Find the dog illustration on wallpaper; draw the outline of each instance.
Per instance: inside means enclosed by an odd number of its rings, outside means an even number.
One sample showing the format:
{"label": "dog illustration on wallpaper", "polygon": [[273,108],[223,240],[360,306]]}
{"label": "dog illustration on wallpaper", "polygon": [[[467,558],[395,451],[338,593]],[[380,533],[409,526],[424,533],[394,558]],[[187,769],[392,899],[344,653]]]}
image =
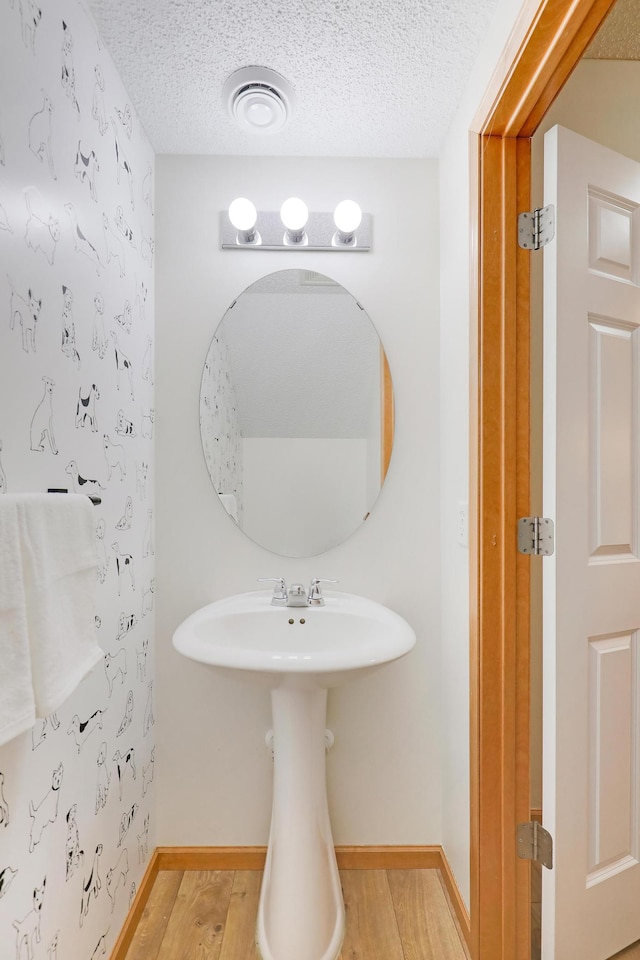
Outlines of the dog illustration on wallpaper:
{"label": "dog illustration on wallpaper", "polygon": [[147,500],[148,462],[142,461],[136,470],[136,490],[141,500]]}
{"label": "dog illustration on wallpaper", "polygon": [[126,474],[126,458],[124,448],[122,445],[114,443],[107,434],[103,434],[103,449],[107,465],[107,479],[111,480],[112,474],[116,468],[119,470],[119,478],[122,482]]}
{"label": "dog illustration on wallpaper", "polygon": [[31,731],[32,739],[32,751],[41,745],[47,737],[47,730],[50,725],[55,732],[60,727],[60,722],[55,711],[46,717],[37,719],[35,724]]}
{"label": "dog illustration on wallpaper", "polygon": [[96,846],[91,869],[87,878],[83,880],[83,887],[80,910],[79,924],[82,928],[84,919],[87,917],[92,896],[96,899],[102,886],[102,884],[99,874],[99,860],[103,850],[103,844],[99,842]]}
{"label": "dog illustration on wallpaper", "polygon": [[106,881],[107,892],[111,900],[111,911],[113,914],[115,907],[117,894],[120,889],[125,889],[129,870],[128,852],[126,847],[121,850],[116,865],[107,872]]}
{"label": "dog illustration on wallpaper", "polygon": [[134,438],[136,434],[134,423],[126,418],[122,409],[119,409],[117,415],[117,421],[115,431],[119,436]]}
{"label": "dog illustration on wallpaper", "polygon": [[118,777],[119,793],[119,799],[122,800],[123,787],[125,776],[130,775],[135,782],[137,773],[135,761],[135,749],[131,747],[122,754],[118,749],[112,759],[115,763]]}
{"label": "dog illustration on wallpaper", "polygon": [[153,204],[153,172],[151,163],[147,162],[147,170],[142,182],[142,189],[143,201],[149,208],[152,215],[154,215]]}
{"label": "dog illustration on wallpaper", "polygon": [[92,332],[92,350],[98,352],[99,359],[103,359],[109,345],[109,341],[106,335],[104,325],[104,300],[102,295],[99,291],[94,298],[95,313],[94,314]]}
{"label": "dog illustration on wallpaper", "polygon": [[116,638],[117,641],[121,641],[133,628],[137,624],[138,620],[134,613],[126,614],[123,611],[120,615],[119,621],[118,632]]}
{"label": "dog illustration on wallpaper", "polygon": [[59,935],[60,931],[57,931],[50,943],[47,949],[47,960],[58,960],[58,949]]}
{"label": "dog illustration on wallpaper", "polygon": [[4,796],[4,774],[0,771],[0,826],[9,827],[10,815],[9,806]]}
{"label": "dog illustration on wallpaper", "polygon": [[129,690],[127,697],[125,708],[125,712],[119,726],[116,737],[119,737],[127,730],[131,723],[133,718],[134,700],[133,691]]}
{"label": "dog illustration on wallpaper", "polygon": [[119,345],[116,332],[110,331],[114,346],[117,375],[117,390],[120,391],[120,386],[121,376],[123,372],[126,374],[129,382],[130,394],[132,400],[134,400],[134,391],[132,373],[132,365],[130,360],[122,351]]}
{"label": "dog illustration on wallpaper", "polygon": [[67,97],[76,111],[79,119],[80,114],[80,110],[76,95],[76,91],[75,72],[73,62],[73,39],[70,31],[65,21],[62,21],[63,33],[61,55],[61,85]]}
{"label": "dog illustration on wallpaper", "polygon": [[106,957],[106,941],[108,933],[108,929],[107,932],[101,936],[95,948],[91,955],[90,960],[98,960],[99,957]]}
{"label": "dog illustration on wallpaper", "polygon": [[154,556],[155,554],[153,542],[153,511],[148,509],[148,517],[143,539],[142,547],[143,551],[143,557]]}
{"label": "dog illustration on wallpaper", "polygon": [[133,249],[137,249],[134,236],[133,230],[127,222],[124,217],[122,206],[119,205],[116,210],[115,221],[117,229],[120,233]]}
{"label": "dog illustration on wallpaper", "polygon": [[110,556],[107,552],[104,542],[105,530],[105,523],[104,519],[99,519],[96,529],[96,550],[98,562],[97,577],[99,583],[104,583],[106,579],[110,560]]}
{"label": "dog illustration on wallpaper", "polygon": [[84,860],[84,851],[80,848],[79,832],[77,821],[77,804],[73,804],[66,814],[67,829],[66,844],[66,883],[73,877],[76,869]]}
{"label": "dog illustration on wallpaper", "polygon": [[155,412],[154,408],[150,408],[147,414],[142,409],[142,415],[141,419],[142,423],[141,434],[142,438],[153,439],[153,431],[155,416]]}
{"label": "dog illustration on wallpaper", "polygon": [[29,814],[33,821],[31,827],[30,836],[29,851],[33,852],[35,846],[39,844],[42,838],[42,833],[48,826],[56,821],[58,813],[59,793],[64,773],[63,764],[61,763],[52,772],[51,786],[38,805],[34,805],[33,801],[29,801]]}
{"label": "dog illustration on wallpaper", "polygon": [[129,809],[122,814],[119,827],[119,838],[117,846],[121,847],[122,843],[129,831],[138,811],[138,804],[134,802],[130,809]]}
{"label": "dog illustration on wallpaper", "polygon": [[64,471],[71,476],[74,493],[81,493],[89,496],[91,495],[100,496],[100,494],[105,488],[98,480],[86,478],[79,473],[77,462],[72,459],[68,464]]}
{"label": "dog illustration on wallpaper", "polygon": [[42,300],[36,298],[29,287],[26,298],[16,291],[11,278],[8,274],[7,279],[11,290],[10,307],[10,330],[15,329],[16,321],[20,324],[22,339],[22,347],[25,352],[36,351],[36,329],[42,306]]}
{"label": "dog illustration on wallpaper", "polygon": [[129,140],[131,139],[133,126],[133,117],[130,105],[127,103],[122,111],[117,107],[115,107],[115,112]]}
{"label": "dog illustration on wallpaper", "polygon": [[130,202],[132,210],[134,209],[134,195],[133,174],[131,166],[122,148],[122,143],[118,129],[115,121],[111,119],[111,124],[114,136],[117,183],[120,184],[122,173],[126,175],[129,188]]}
{"label": "dog illustration on wallpaper", "polygon": [[96,65],[94,69],[95,82],[92,101],[92,118],[96,121],[100,135],[104,137],[109,127],[104,98],[105,87],[104,78],[100,65]]}
{"label": "dog illustration on wallpaper", "polygon": [[147,337],[147,345],[143,356],[142,367],[142,379],[148,382],[153,386],[154,383],[152,366],[153,360],[153,356],[152,341],[151,337]]}
{"label": "dog illustration on wallpaper", "polygon": [[23,919],[13,921],[12,925],[17,932],[16,951],[16,960],[35,960],[34,943],[41,944],[41,935],[40,922],[46,884],[46,875],[41,887],[34,888],[32,896],[33,906]]}
{"label": "dog illustration on wallpaper", "polygon": [[0,900],[7,893],[18,871],[7,865],[4,869],[0,870]]}
{"label": "dog illustration on wallpaper", "polygon": [[146,678],[148,647],[149,642],[146,638],[142,644],[142,649],[140,650],[136,649],[136,678],[140,681],[144,681]]}
{"label": "dog illustration on wallpaper", "polygon": [[153,265],[153,261],[155,245],[154,240],[150,237],[146,237],[143,231],[141,242],[141,253],[142,259],[146,261],[151,268]]}
{"label": "dog illustration on wallpaper", "polygon": [[151,750],[149,763],[145,766],[143,766],[142,773],[143,780],[142,795],[145,796],[148,789],[154,778],[155,750],[155,745]]}
{"label": "dog illustration on wallpaper", "polygon": [[151,726],[155,724],[153,709],[153,681],[148,683],[148,692],[143,721],[143,736],[146,736],[149,731]]}
{"label": "dog illustration on wallpaper", "polygon": [[80,368],[80,357],[76,348],[75,327],[72,314],[73,294],[71,290],[66,286],[62,284],[63,305],[61,321],[61,349],[63,353],[77,365],[78,371]]}
{"label": "dog illustration on wallpaper", "polygon": [[114,654],[106,653],[104,656],[104,666],[109,690],[108,694],[110,699],[113,692],[114,681],[119,677],[122,685],[127,672],[127,661],[126,652],[123,647]]}
{"label": "dog illustration on wallpaper", "polygon": [[78,753],[81,752],[82,747],[92,732],[96,729],[102,730],[104,715],[104,711],[99,709],[92,713],[87,720],[81,721],[77,713],[72,717],[68,731],[68,735],[73,735],[76,743]]}
{"label": "dog illustration on wallpaper", "polygon": [[152,578],[147,589],[143,587],[142,592],[142,618],[153,610],[155,583],[155,579]]}
{"label": "dog illustration on wallpaper", "polygon": [[137,835],[138,843],[138,862],[141,864],[145,862],[148,856],[149,834],[149,814],[147,814],[143,823],[143,834]]}
{"label": "dog illustration on wallpaper", "polygon": [[30,425],[30,449],[35,452],[44,452],[44,440],[47,439],[52,454],[57,455],[58,451],[53,430],[53,389],[56,383],[50,378],[45,375],[42,379],[44,384],[44,393],[42,398],[35,410]]}
{"label": "dog illustration on wallpaper", "polygon": [[0,203],[0,231],[8,232],[12,234],[14,233],[13,229],[9,223],[8,216],[3,206]]}
{"label": "dog illustration on wallpaper", "polygon": [[106,251],[106,260],[107,266],[113,259],[117,262],[120,278],[125,277],[125,266],[124,247],[122,242],[111,226],[107,215],[103,212],[102,219],[103,233]]}
{"label": "dog illustration on wallpaper", "polygon": [[[8,488],[7,483],[6,476],[0,460],[0,495],[6,493]],[[0,440],[0,454],[2,451],[2,440]]]}
{"label": "dog illustration on wallpaper", "polygon": [[125,300],[125,301],[122,313],[115,315],[115,319],[120,326],[129,334],[131,330],[132,320],[132,312],[131,305],[129,300]]}
{"label": "dog illustration on wallpaper", "polygon": [[102,810],[106,805],[111,777],[111,775],[106,764],[107,754],[107,743],[103,741],[100,747],[97,759],[97,765],[98,769],[96,795],[95,812],[96,816],[101,808]]}
{"label": "dog illustration on wallpaper", "polygon": [[74,245],[76,253],[81,254],[88,258],[93,264],[99,277],[104,267],[98,253],[96,245],[89,240],[84,232],[79,225],[74,205],[70,201],[63,206],[72,223],[72,233]]}
{"label": "dog illustration on wallpaper", "polygon": [[134,565],[133,555],[120,553],[118,541],[111,544],[116,560],[116,571],[118,579],[118,595],[121,596],[121,586],[123,578],[127,574],[130,578],[131,589],[135,590]]}
{"label": "dog illustration on wallpaper", "polygon": [[99,162],[96,154],[94,150],[82,146],[81,140],[78,140],[78,144],[74,166],[74,173],[76,178],[82,183],[86,183],[89,188],[90,197],[94,202],[98,202],[96,182],[96,177],[100,170]]}
{"label": "dog illustration on wallpaper", "polygon": [[82,386],[79,388],[76,408],[75,425],[76,428],[84,427],[88,421],[91,432],[96,433],[98,429],[95,407],[96,401],[100,399],[100,393],[95,383],[89,387],[87,393],[83,394]]}
{"label": "dog illustration on wallpaper", "polygon": [[35,46],[36,32],[42,17],[42,11],[33,0],[19,0],[21,24],[21,35],[24,46],[28,49],[35,55]]}
{"label": "dog illustration on wallpaper", "polygon": [[116,529],[121,530],[130,530],[131,528],[133,513],[133,502],[131,497],[127,497],[124,513],[115,525]]}
{"label": "dog illustration on wallpaper", "polygon": [[33,211],[30,194],[25,189],[24,194],[28,217],[26,225],[25,240],[26,246],[35,253],[40,252],[44,255],[50,265],[53,265],[57,243],[60,238],[60,226],[58,221],[51,213],[45,221]]}
{"label": "dog illustration on wallpaper", "polygon": [[46,92],[42,89],[43,101],[42,107],[31,116],[28,128],[28,142],[30,151],[43,163],[46,159],[51,177],[55,180],[57,179],[53,161],[52,138],[52,121],[53,105]]}

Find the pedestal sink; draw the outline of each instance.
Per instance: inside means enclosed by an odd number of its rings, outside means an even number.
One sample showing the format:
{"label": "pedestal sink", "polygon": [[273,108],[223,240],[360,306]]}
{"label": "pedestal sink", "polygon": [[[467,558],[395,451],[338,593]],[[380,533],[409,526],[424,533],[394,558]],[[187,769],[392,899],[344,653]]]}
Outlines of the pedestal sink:
{"label": "pedestal sink", "polygon": [[230,597],[199,609],[179,626],[173,636],[174,647],[185,656],[218,669],[237,671],[271,688],[274,743],[274,781],[271,828],[257,920],[257,941],[263,960],[334,960],[339,954],[344,933],[344,908],[327,806],[325,771],[325,735],[327,690],[406,655],[415,644],[415,632],[401,617],[379,603],[358,596],[336,592],[326,593],[324,607],[271,607],[269,591],[256,591]]}

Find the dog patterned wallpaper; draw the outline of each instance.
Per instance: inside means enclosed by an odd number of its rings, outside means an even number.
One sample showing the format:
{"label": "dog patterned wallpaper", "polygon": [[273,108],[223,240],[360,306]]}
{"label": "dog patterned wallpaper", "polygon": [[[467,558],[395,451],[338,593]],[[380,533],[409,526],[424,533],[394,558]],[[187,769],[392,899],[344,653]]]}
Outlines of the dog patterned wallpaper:
{"label": "dog patterned wallpaper", "polygon": [[50,486],[99,495],[102,503],[94,508],[99,587],[96,627],[105,658],[61,708],[0,749],[0,960],[97,960],[110,954],[153,846],[154,714],[153,649],[154,563],[152,468],[154,421],[153,378],[153,152],[83,0],[0,0],[0,492],[46,491]]}
{"label": "dog patterned wallpaper", "polygon": [[217,493],[236,495],[238,521],[242,521],[243,495],[242,470],[242,442],[237,401],[227,347],[223,339],[216,335],[213,339],[208,352],[203,373],[200,403],[200,424],[204,455],[210,476]]}

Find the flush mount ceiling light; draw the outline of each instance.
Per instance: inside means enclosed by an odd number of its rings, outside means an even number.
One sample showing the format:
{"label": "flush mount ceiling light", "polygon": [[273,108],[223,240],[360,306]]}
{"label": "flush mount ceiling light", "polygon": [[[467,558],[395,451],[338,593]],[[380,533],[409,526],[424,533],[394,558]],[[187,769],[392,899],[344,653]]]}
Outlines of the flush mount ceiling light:
{"label": "flush mount ceiling light", "polygon": [[283,128],[292,114],[295,104],[295,98],[293,90],[288,82],[276,72],[265,67],[249,66],[234,72],[226,81],[223,90],[223,100],[229,112],[243,131],[261,135],[275,133]]}

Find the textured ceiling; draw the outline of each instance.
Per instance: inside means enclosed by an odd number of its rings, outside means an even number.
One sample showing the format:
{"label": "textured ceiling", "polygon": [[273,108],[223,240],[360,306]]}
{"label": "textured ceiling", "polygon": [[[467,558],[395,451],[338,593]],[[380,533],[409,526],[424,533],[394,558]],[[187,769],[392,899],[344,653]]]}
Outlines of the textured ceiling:
{"label": "textured ceiling", "polygon": [[[118,68],[154,148],[159,153],[316,156],[436,157],[464,87],[484,32],[499,0],[135,0],[88,0],[102,36]],[[220,98],[224,82],[238,68],[257,64],[278,71],[293,86],[297,101],[296,113],[284,131],[261,137],[242,133],[228,116]]]}
{"label": "textured ceiling", "polygon": [[617,0],[605,22],[586,52],[585,57],[591,59],[607,59],[636,60],[640,59],[640,0]]}

